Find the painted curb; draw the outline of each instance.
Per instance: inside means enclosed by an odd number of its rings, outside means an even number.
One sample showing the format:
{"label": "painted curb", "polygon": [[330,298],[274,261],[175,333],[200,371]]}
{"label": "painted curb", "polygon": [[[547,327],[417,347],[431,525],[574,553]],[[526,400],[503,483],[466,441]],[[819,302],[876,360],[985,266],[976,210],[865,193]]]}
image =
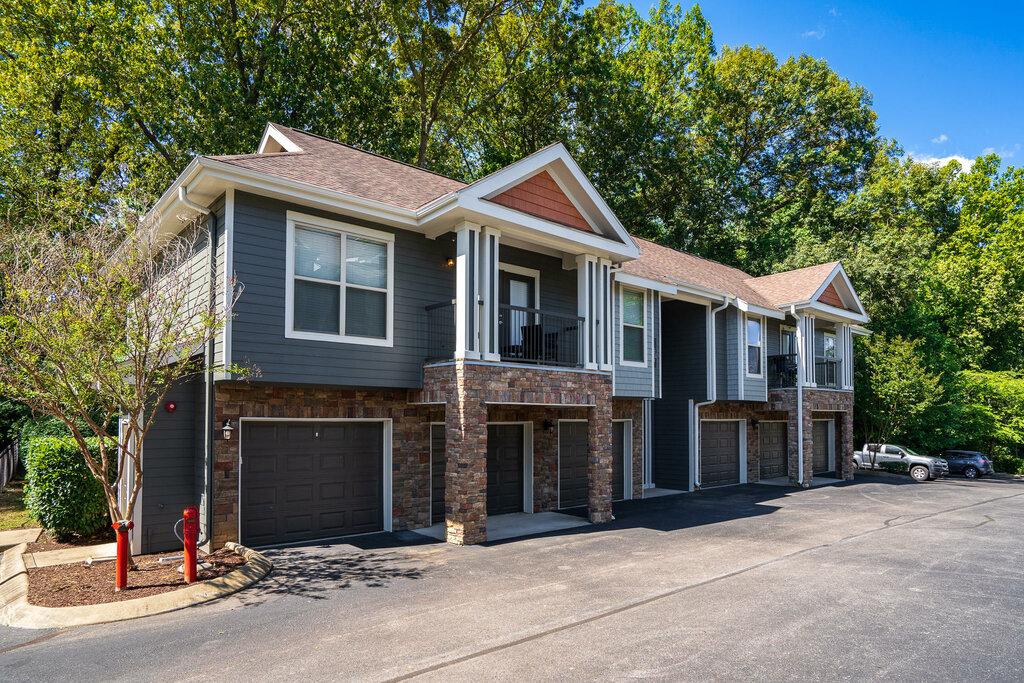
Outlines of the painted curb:
{"label": "painted curb", "polygon": [[27,544],[21,544],[4,553],[0,569],[0,625],[30,629],[62,628],[127,620],[174,611],[220,598],[244,589],[265,577],[273,567],[272,563],[259,552],[229,542],[225,547],[245,557],[247,562],[244,566],[221,577],[176,590],[151,596],[105,604],[54,608],[33,605],[28,602],[28,576],[23,557]]}

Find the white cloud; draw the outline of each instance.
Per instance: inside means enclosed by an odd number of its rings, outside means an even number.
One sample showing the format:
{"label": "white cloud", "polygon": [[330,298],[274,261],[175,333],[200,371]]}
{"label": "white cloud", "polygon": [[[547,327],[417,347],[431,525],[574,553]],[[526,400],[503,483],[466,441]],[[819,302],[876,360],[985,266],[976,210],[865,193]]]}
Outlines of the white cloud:
{"label": "white cloud", "polygon": [[970,171],[974,163],[974,159],[969,159],[961,155],[951,155],[939,157],[925,154],[920,155],[910,152],[907,156],[913,159],[915,162],[930,166],[943,167],[953,160],[959,162],[965,174]]}
{"label": "white cloud", "polygon": [[835,17],[836,17],[840,16],[840,12],[837,7],[832,7],[829,11],[829,15]]}
{"label": "white cloud", "polygon": [[801,37],[805,38],[809,38],[813,39],[820,40],[824,37],[826,33],[824,29],[820,29],[809,30],[802,33]]}
{"label": "white cloud", "polygon": [[1007,148],[997,149],[993,147],[987,147],[982,150],[982,155],[996,154],[1003,160],[1009,159],[1014,157],[1017,151],[1020,151],[1021,145],[1018,143],[1011,148]]}
{"label": "white cloud", "polygon": [[940,144],[945,142],[949,139],[946,133],[942,133],[936,137],[931,139],[931,142],[935,144]]}

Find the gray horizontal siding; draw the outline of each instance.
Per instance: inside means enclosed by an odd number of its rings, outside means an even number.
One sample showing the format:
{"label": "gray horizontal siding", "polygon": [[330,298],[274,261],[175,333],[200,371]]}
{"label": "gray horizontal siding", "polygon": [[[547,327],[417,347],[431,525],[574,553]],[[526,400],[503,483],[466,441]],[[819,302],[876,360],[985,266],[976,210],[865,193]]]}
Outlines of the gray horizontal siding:
{"label": "gray horizontal siding", "polygon": [[647,349],[647,367],[638,367],[621,364],[622,331],[621,320],[621,286],[615,284],[613,300],[613,347],[615,368],[613,395],[623,397],[654,398],[654,383],[656,368],[656,345],[657,333],[655,322],[658,316],[655,303],[655,292],[647,291],[645,311],[645,341]]}
{"label": "gray horizontal siding", "polygon": [[[427,354],[425,306],[454,298],[454,269],[445,267],[445,260],[455,254],[451,235],[431,241],[422,235],[240,192],[235,197],[233,269],[244,290],[235,307],[232,335],[232,362],[259,367],[258,381],[340,385],[364,387],[418,388],[422,382],[422,364]],[[324,341],[289,339],[285,335],[286,211],[293,210],[389,232],[395,234],[394,347],[384,347]]]}
{"label": "gray horizontal siding", "polygon": [[[212,286],[218,311],[223,315],[225,270],[226,262],[225,247],[225,201],[223,195],[211,205],[211,219],[213,223],[213,235],[215,251],[214,277]],[[223,329],[215,336],[214,347],[214,357],[217,363],[224,363],[224,333]]]}
{"label": "gray horizontal siding", "polygon": [[689,401],[699,402],[707,399],[707,363],[706,332],[707,310],[705,306],[679,301],[667,301],[661,304],[662,384],[662,397],[652,403],[652,444],[654,479],[656,486],[686,490],[689,485]]}
{"label": "gray horizontal siding", "polygon": [[197,443],[201,428],[197,429],[197,421],[202,419],[202,404],[197,399],[203,395],[195,388],[201,381],[191,380],[172,387],[165,400],[176,402],[176,411],[171,414],[160,408],[143,446],[143,462],[144,482],[141,505],[142,519],[142,552],[146,553],[180,549],[180,543],[174,533],[174,524],[181,518],[184,507],[197,504],[195,480],[197,459],[201,461],[201,442]]}

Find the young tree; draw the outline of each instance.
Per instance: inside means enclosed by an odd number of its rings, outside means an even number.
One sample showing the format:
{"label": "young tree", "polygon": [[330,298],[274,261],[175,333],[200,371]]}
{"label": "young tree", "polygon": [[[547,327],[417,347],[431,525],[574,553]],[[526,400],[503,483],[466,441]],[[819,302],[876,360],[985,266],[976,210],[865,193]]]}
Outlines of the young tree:
{"label": "young tree", "polygon": [[[209,269],[208,235],[202,217],[176,218],[170,232],[155,219],[145,220],[122,206],[101,220],[87,225],[48,224],[38,230],[12,224],[0,225],[0,249],[7,267],[0,277],[0,393],[23,402],[36,411],[53,416],[67,426],[88,467],[105,492],[110,519],[118,535],[118,589],[124,587],[128,562],[127,534],[143,482],[142,450],[158,411],[172,385],[213,370],[208,349],[229,314],[240,289],[233,284],[230,298],[216,293]],[[106,439],[112,423],[125,416],[119,440]],[[91,454],[87,438],[98,437],[98,456]],[[128,471],[135,472],[132,481],[123,481]]]}

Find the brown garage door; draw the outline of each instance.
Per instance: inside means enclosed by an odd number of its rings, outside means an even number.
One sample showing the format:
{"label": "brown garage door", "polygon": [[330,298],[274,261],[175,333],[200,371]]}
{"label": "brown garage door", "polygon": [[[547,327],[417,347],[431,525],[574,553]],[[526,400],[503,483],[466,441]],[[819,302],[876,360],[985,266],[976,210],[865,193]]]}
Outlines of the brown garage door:
{"label": "brown garage door", "polygon": [[814,420],[813,425],[813,473],[818,474],[830,471],[829,462],[829,421],[825,420]]}
{"label": "brown garage door", "polygon": [[613,500],[623,500],[625,489],[625,475],[627,458],[625,433],[627,426],[631,423],[623,422],[613,422],[613,466],[612,470],[613,476]]}
{"label": "brown garage door", "polygon": [[568,508],[584,506],[588,504],[588,488],[587,465],[589,449],[588,426],[587,422],[561,421],[558,423],[559,435],[558,481],[559,487],[559,508]]}
{"label": "brown garage door", "polygon": [[788,460],[787,453],[788,449],[787,426],[786,422],[761,422],[759,426],[759,470],[761,479],[766,479],[786,476],[788,472]]}
{"label": "brown garage door", "polygon": [[701,444],[700,465],[702,487],[708,487],[740,483],[739,452],[739,423],[735,421],[702,421],[700,437]]}
{"label": "brown garage door", "polygon": [[523,511],[523,425],[488,425],[487,459],[487,511],[488,515]]}
{"label": "brown garage door", "polygon": [[431,524],[443,521],[445,517],[445,479],[446,457],[446,437],[445,426],[441,424],[433,424],[431,428],[430,438],[431,474]]}
{"label": "brown garage door", "polygon": [[383,530],[383,425],[378,422],[308,423],[267,422],[246,424],[242,432],[241,517],[241,543],[252,546],[292,542]]}

